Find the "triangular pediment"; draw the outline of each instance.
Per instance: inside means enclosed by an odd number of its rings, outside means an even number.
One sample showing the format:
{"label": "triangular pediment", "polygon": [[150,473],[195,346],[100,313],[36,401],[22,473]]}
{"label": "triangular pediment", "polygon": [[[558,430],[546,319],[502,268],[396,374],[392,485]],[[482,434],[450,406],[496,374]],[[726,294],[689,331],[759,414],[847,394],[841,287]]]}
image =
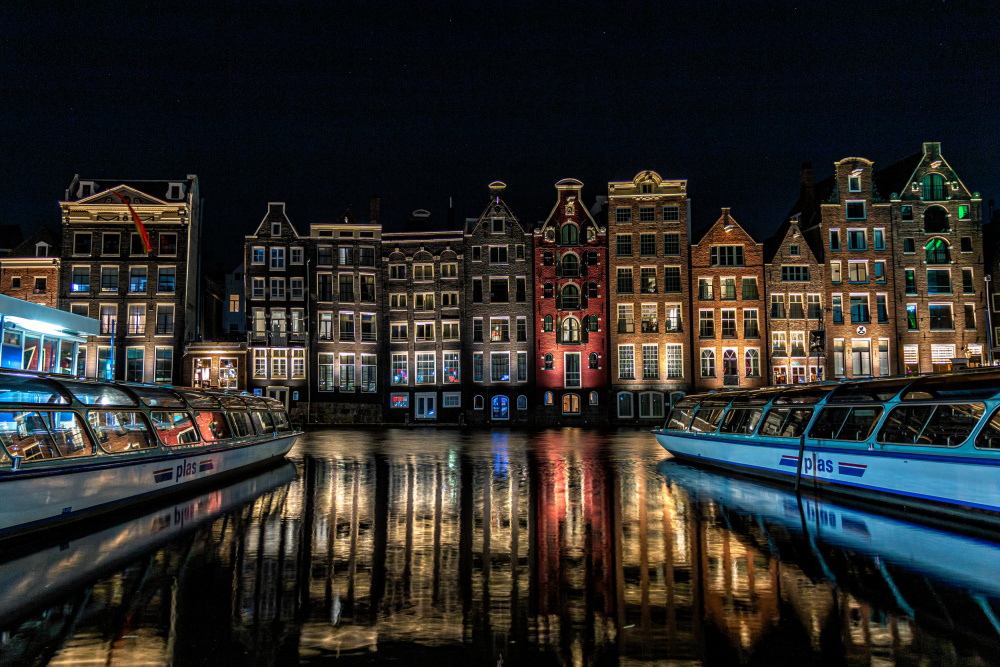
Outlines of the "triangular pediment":
{"label": "triangular pediment", "polygon": [[117,191],[130,204],[134,206],[152,205],[161,206],[172,205],[176,206],[176,202],[171,203],[149,195],[125,184],[121,184],[112,188],[103,190],[73,203],[77,205],[122,205],[122,200],[112,193]]}
{"label": "triangular pediment", "polygon": [[[973,196],[954,170],[940,152],[940,144],[934,143],[925,145],[925,150],[923,156],[911,175],[899,196],[902,201],[922,200],[923,179],[929,174],[940,174],[949,192],[949,199],[969,199]],[[930,150],[926,147],[930,145]]]}

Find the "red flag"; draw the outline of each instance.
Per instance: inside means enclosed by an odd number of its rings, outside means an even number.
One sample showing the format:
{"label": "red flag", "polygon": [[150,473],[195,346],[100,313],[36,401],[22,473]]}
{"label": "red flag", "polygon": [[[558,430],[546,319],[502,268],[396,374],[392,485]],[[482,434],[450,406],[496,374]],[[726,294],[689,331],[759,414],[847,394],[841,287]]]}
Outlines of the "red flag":
{"label": "red flag", "polygon": [[128,207],[143,244],[146,253],[149,254],[152,250],[147,231],[134,210],[126,199],[119,192],[112,192]]}

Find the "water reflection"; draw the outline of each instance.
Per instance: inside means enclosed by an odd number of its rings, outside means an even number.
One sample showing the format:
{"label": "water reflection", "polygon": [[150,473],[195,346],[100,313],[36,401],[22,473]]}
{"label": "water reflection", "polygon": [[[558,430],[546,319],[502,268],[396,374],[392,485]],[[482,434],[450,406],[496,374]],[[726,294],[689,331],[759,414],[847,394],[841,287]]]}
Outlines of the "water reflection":
{"label": "water reflection", "polygon": [[[569,429],[539,433],[423,430],[311,432],[293,451],[295,471],[239,489],[229,488],[69,543],[8,559],[0,568],[0,658],[3,664],[283,664],[396,659],[401,665],[457,660],[470,664],[706,664],[802,662],[841,664],[986,662],[997,655],[999,585],[990,577],[1000,546],[808,499],[802,505],[785,491],[677,465],[643,432],[602,432]],[[156,518],[184,516],[186,507],[199,518],[156,531]]]}

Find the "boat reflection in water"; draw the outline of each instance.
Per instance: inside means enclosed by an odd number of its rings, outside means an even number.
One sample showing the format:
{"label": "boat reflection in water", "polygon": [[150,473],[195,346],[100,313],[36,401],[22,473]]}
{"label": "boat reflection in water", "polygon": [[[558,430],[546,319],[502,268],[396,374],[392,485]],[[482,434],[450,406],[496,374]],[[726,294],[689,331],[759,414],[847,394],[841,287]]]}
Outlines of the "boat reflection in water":
{"label": "boat reflection in water", "polygon": [[[90,568],[44,602],[47,609],[1,624],[0,664],[317,664],[336,659],[351,664],[556,664],[833,664],[986,662],[997,654],[991,615],[998,592],[989,582],[994,545],[836,507],[804,504],[805,532],[794,494],[677,465],[644,432],[567,429],[537,432],[499,432],[397,429],[382,431],[310,431],[290,453],[300,475],[227,512],[221,505],[215,518],[160,544],[147,539],[102,575],[87,563],[118,543],[110,539],[61,560],[57,545],[51,555],[60,569]],[[8,605],[10,583],[0,597]],[[25,588],[44,588],[33,578]]]}

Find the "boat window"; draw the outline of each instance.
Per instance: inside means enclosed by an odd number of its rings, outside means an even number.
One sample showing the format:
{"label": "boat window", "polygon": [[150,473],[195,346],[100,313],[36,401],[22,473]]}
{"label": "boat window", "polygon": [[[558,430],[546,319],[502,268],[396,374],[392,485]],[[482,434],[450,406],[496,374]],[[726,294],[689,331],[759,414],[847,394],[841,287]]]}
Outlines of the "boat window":
{"label": "boat window", "polygon": [[231,409],[236,409],[240,410],[245,409],[246,405],[242,399],[232,395],[219,395],[218,398],[224,408]]}
{"label": "boat window", "polygon": [[184,392],[184,396],[193,408],[198,409],[212,409],[221,407],[221,403],[213,396],[200,392],[188,391],[190,392]]}
{"label": "boat window", "polygon": [[134,406],[138,403],[126,392],[114,386],[99,384],[93,384],[71,381],[63,381],[63,385],[72,393],[74,397],[82,403],[89,405],[112,406]]}
{"label": "boat window", "polygon": [[267,403],[261,399],[248,394],[240,395],[241,401],[242,399],[251,410],[267,410]]}
{"label": "boat window", "polygon": [[816,404],[825,398],[831,391],[831,386],[816,386],[785,390],[774,400],[774,405],[785,404]]}
{"label": "boat window", "polygon": [[88,419],[98,438],[99,443],[104,450],[110,453],[118,453],[156,447],[156,443],[150,432],[144,416],[140,412],[120,411],[89,411]]}
{"label": "boat window", "polygon": [[230,439],[232,436],[228,423],[225,418],[224,413],[220,412],[199,412],[195,414],[198,428],[203,439],[208,442]]}
{"label": "boat window", "polygon": [[1000,408],[992,414],[992,416],[980,432],[976,439],[975,444],[976,448],[996,449],[1000,449]]}
{"label": "boat window", "polygon": [[983,404],[952,404],[897,407],[889,415],[877,438],[880,442],[900,444],[933,445],[955,447],[966,441],[985,411]]}
{"label": "boat window", "polygon": [[925,377],[917,380],[911,386],[902,396],[902,401],[937,400],[976,400],[992,398],[1000,392],[1000,373],[990,372],[974,375],[962,376],[950,375]]}
{"label": "boat window", "polygon": [[701,432],[715,432],[723,416],[724,412],[724,408],[714,408],[702,406],[696,413],[690,427],[690,431]]}
{"label": "boat window", "polygon": [[40,461],[59,457],[59,453],[51,436],[38,412],[5,412],[0,414],[0,439],[9,453],[14,456],[23,456],[26,461]]}
{"label": "boat window", "polygon": [[845,383],[836,387],[827,399],[827,404],[836,403],[882,402],[890,400],[896,396],[905,388],[914,382],[914,378],[901,378],[903,379],[877,380]]}
{"label": "boat window", "polygon": [[0,403],[39,403],[66,404],[70,402],[54,383],[40,378],[10,374],[0,375]]}
{"label": "boat window", "polygon": [[728,406],[732,402],[733,396],[730,394],[718,394],[716,395],[710,395],[704,398],[701,403],[701,407],[718,407],[723,408]]}
{"label": "boat window", "polygon": [[675,408],[671,412],[666,425],[665,430],[678,431],[686,431],[690,425],[694,410],[691,408]]}
{"label": "boat window", "polygon": [[813,412],[812,408],[793,409],[789,408],[772,408],[767,414],[759,431],[759,435],[775,437],[799,437],[804,433]]}
{"label": "boat window", "polygon": [[182,409],[186,407],[182,399],[175,393],[166,389],[145,387],[130,387],[136,393],[144,405],[151,407],[172,408],[180,408]]}
{"label": "boat window", "polygon": [[273,412],[283,411],[285,408],[284,404],[280,401],[271,397],[262,397],[262,398]]}
{"label": "boat window", "polygon": [[198,443],[199,439],[194,423],[189,414],[185,412],[152,412],[151,416],[154,428],[161,441],[168,446],[190,445]]}
{"label": "boat window", "polygon": [[809,433],[809,437],[815,439],[826,439],[858,442],[866,440],[871,436],[875,426],[882,414],[884,408],[877,406],[860,406],[855,408],[845,407],[827,407],[822,410]]}
{"label": "boat window", "polygon": [[287,413],[282,412],[272,412],[276,425],[278,431],[291,431],[292,429]]}
{"label": "boat window", "polygon": [[740,394],[734,397],[732,404],[734,406],[765,405],[771,401],[781,391],[769,390],[756,391]]}
{"label": "boat window", "polygon": [[759,408],[753,408],[751,409],[731,409],[727,414],[719,430],[722,433],[743,434],[748,435],[753,433],[757,426],[764,411]]}
{"label": "boat window", "polygon": [[237,438],[238,437],[245,437],[255,434],[250,420],[249,414],[245,412],[231,412],[229,414],[232,420]]}
{"label": "boat window", "polygon": [[57,412],[43,412],[42,416],[46,423],[61,455],[65,457],[83,456],[93,454],[95,450],[92,442],[84,427],[82,418],[74,412],[68,411],[61,411]]}
{"label": "boat window", "polygon": [[271,433],[274,429],[274,423],[269,413],[265,411],[253,411],[251,415],[254,427],[259,434]]}

